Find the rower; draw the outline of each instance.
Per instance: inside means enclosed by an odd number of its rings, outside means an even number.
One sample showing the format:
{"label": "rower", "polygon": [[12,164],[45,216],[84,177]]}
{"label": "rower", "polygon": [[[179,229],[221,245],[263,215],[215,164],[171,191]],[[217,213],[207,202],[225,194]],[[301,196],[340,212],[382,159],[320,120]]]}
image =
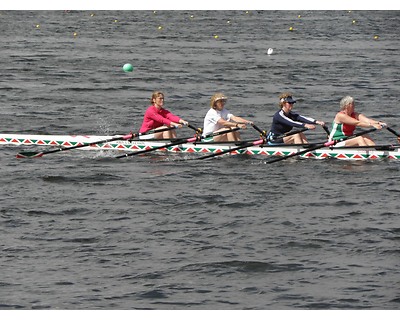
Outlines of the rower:
{"label": "rower", "polygon": [[[171,127],[180,128],[184,125],[188,125],[188,122],[175,115],[163,107],[164,103],[164,93],[159,91],[155,91],[152,95],[150,100],[151,104],[147,109],[144,115],[144,118],[139,132],[142,133],[158,128]],[[171,139],[177,137],[176,130],[172,129],[153,134],[140,136],[140,139]]]}
{"label": "rower", "polygon": [[[386,123],[375,120],[355,111],[355,101],[353,97],[349,96],[346,96],[340,100],[340,111],[336,115],[332,124],[332,128],[329,140],[339,140],[346,137],[352,136],[356,127],[367,128],[373,127],[379,130],[386,126]],[[376,142],[374,142],[369,135],[362,135],[355,138],[349,139],[342,143],[338,143],[336,146],[374,146]]]}
{"label": "rower", "polygon": [[325,122],[306,117],[292,111],[293,106],[296,101],[290,92],[284,92],[279,97],[279,104],[280,110],[274,114],[271,128],[267,136],[268,144],[272,145],[281,144],[307,144],[308,142],[303,132],[301,132],[291,135],[284,135],[291,131],[294,127],[313,130],[316,128],[315,123],[325,127]]}
{"label": "rower", "polygon": [[[227,97],[222,93],[215,93],[211,98],[210,104],[210,108],[207,113],[204,119],[204,128],[203,137],[209,135],[210,133],[222,131],[226,130],[228,128],[235,128],[246,129],[248,124],[252,124],[252,122],[245,119],[241,117],[233,115],[231,112],[224,108],[227,101]],[[224,141],[240,141],[240,132],[231,130],[227,133],[205,139],[205,141],[213,141],[217,142]]]}

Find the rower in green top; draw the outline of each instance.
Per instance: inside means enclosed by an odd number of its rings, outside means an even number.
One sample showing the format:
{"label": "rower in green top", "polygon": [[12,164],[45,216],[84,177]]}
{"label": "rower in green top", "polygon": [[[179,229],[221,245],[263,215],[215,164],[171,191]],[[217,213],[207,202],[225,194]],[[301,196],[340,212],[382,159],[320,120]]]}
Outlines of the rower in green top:
{"label": "rower in green top", "polygon": [[[332,128],[329,140],[339,140],[352,135],[356,127],[367,128],[371,128],[373,127],[379,130],[386,126],[386,123],[369,118],[362,114],[355,111],[355,101],[353,97],[349,96],[344,96],[340,102],[340,111],[336,115],[332,124]],[[337,146],[343,145],[346,146],[373,146],[376,144],[369,135],[360,135],[360,136],[338,143]]]}

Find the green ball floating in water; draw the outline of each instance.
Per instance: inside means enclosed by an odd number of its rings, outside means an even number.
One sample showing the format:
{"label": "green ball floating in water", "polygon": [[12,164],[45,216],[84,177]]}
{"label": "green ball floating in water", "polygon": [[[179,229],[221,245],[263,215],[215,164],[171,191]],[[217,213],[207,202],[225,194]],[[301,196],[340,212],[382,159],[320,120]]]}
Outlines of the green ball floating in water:
{"label": "green ball floating in water", "polygon": [[123,69],[123,71],[128,72],[132,72],[133,70],[133,66],[131,64],[127,63],[128,64],[124,64]]}

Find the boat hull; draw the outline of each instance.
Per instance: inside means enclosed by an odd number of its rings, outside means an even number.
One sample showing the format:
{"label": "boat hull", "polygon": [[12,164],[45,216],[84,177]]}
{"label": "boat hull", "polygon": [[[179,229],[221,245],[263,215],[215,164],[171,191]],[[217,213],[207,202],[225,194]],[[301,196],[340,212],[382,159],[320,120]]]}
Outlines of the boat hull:
{"label": "boat hull", "polygon": [[[115,138],[116,136],[73,135],[40,135],[18,134],[0,134],[0,144],[5,145],[34,145],[47,147],[66,148],[84,144],[90,144],[78,149],[81,150],[116,150],[126,152],[132,152],[149,149],[169,143],[169,141],[155,140],[118,140],[105,143],[93,144],[94,142],[104,140]],[[322,159],[333,158],[347,160],[392,159],[396,159],[400,160],[400,153],[399,146],[378,150],[374,148],[330,148],[325,147],[303,154],[302,157],[309,158]],[[213,143],[199,142],[197,143],[184,143],[170,147],[159,149],[159,151],[164,151],[180,153],[218,153],[230,149],[237,148],[238,145],[233,143]],[[230,154],[242,154],[268,156],[286,156],[304,150],[304,147],[287,145],[283,146],[275,146],[264,145],[260,146],[254,146],[234,151]]]}

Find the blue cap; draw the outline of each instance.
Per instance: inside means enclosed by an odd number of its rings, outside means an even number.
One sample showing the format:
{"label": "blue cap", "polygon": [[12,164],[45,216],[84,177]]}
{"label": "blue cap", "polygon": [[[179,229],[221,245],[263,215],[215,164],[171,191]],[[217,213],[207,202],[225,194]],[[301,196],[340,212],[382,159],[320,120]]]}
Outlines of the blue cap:
{"label": "blue cap", "polygon": [[283,98],[282,97],[281,102],[296,103],[296,100],[293,99],[292,96],[287,96],[289,97]]}

